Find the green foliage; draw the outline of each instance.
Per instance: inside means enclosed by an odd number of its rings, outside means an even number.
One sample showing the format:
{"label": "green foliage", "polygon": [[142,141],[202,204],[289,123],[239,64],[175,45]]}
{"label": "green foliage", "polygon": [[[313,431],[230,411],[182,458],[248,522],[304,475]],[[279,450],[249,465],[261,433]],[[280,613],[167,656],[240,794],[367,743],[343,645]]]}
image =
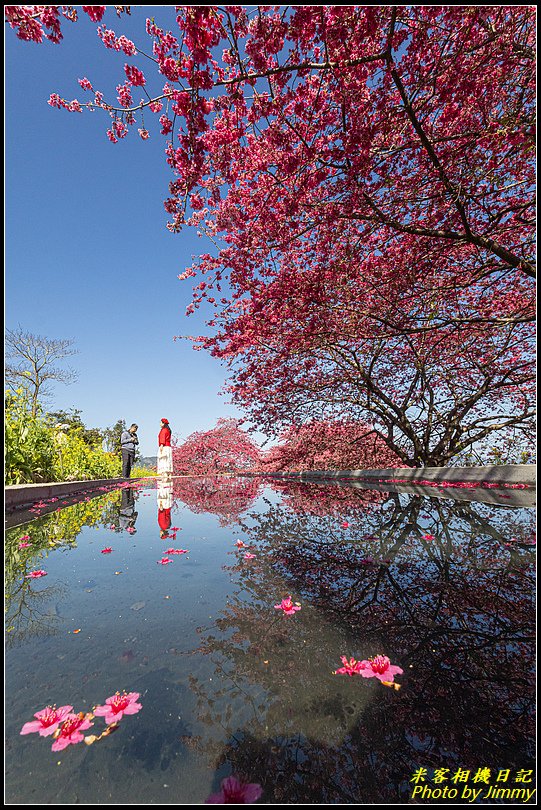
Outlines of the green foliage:
{"label": "green foliage", "polygon": [[157,476],[156,468],[152,468],[143,466],[133,466],[131,470],[131,478],[144,478],[153,476]]}
{"label": "green foliage", "polygon": [[80,435],[87,444],[92,445],[96,445],[102,443],[107,432],[97,428],[87,428],[84,424],[81,418],[81,409],[72,408],[68,411],[62,410],[48,413],[50,417],[55,420],[57,424],[61,424],[69,428],[70,432],[74,430],[78,430]]}
{"label": "green foliage", "polygon": [[118,419],[114,426],[107,428],[103,431],[103,436],[108,451],[119,454],[121,451],[121,434],[126,428],[126,424],[124,419]]}
{"label": "green foliage", "polygon": [[100,445],[89,445],[81,434],[81,430],[77,429],[66,434],[57,434],[55,441],[57,449],[56,463],[54,468],[55,480],[85,480],[121,477],[121,458],[103,450]]}
{"label": "green foliage", "polygon": [[78,410],[71,415],[64,412],[59,413],[64,419],[62,428],[59,427],[54,414],[42,414],[40,410],[34,415],[26,392],[22,388],[14,392],[7,391],[5,403],[5,484],[37,483],[70,480],[86,480],[121,477],[121,459],[119,453],[107,452],[102,449],[103,433],[97,429],[88,430],[81,421]]}
{"label": "green foliage", "polygon": [[41,414],[32,415],[27,394],[22,388],[14,392],[7,392],[5,406],[5,484],[36,483],[56,480],[50,477],[55,464],[56,454],[53,431]]}

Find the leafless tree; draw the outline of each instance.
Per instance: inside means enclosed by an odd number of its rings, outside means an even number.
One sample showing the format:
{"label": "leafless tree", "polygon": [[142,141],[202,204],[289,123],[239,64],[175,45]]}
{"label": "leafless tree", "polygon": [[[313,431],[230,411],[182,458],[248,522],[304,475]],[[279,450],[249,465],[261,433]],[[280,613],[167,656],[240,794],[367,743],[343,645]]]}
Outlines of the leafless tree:
{"label": "leafless tree", "polygon": [[13,390],[21,387],[29,393],[33,417],[37,412],[39,400],[51,396],[50,381],[70,384],[76,381],[77,373],[71,369],[59,367],[56,363],[67,357],[79,353],[73,347],[74,340],[56,340],[26,332],[20,326],[13,330],[6,329],[5,352],[6,361],[5,370],[5,381],[7,386]]}

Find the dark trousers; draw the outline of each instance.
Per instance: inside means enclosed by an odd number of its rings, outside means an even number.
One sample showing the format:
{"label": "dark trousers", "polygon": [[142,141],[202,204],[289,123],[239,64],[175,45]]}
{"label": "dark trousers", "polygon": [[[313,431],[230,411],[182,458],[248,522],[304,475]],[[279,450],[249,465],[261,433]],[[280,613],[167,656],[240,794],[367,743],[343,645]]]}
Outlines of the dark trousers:
{"label": "dark trousers", "polygon": [[128,451],[122,450],[122,478],[130,478],[132,465],[133,465],[135,454]]}

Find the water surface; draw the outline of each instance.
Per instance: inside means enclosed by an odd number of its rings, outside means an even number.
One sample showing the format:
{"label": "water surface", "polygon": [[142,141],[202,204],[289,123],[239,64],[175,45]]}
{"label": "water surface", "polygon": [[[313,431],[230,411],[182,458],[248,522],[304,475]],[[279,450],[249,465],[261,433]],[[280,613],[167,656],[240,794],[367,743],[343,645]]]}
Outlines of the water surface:
{"label": "water surface", "polygon": [[[419,768],[426,769],[426,786],[439,771],[450,787],[456,772],[470,770],[468,785],[484,769],[480,802],[491,785],[512,788],[534,787],[534,509],[406,494],[302,483],[267,483],[247,478],[175,479],[171,492],[151,482],[114,491],[8,530],[6,544],[6,803],[11,804],[156,804],[203,803],[230,773],[264,788],[260,803],[409,803]],[[54,704],[86,712],[122,690],[140,693],[141,712],[122,718],[117,732],[89,746],[80,743],[55,754],[51,738],[18,733],[37,711]],[[343,657],[369,658],[382,653],[403,669],[398,690],[372,679],[334,675]],[[290,617],[273,607],[289,594],[302,608]],[[99,734],[105,723],[97,717],[90,733]],[[41,568],[48,575],[32,580],[25,576]],[[28,534],[31,547],[19,549],[20,538]],[[185,554],[164,554],[170,548],[187,550]]]}

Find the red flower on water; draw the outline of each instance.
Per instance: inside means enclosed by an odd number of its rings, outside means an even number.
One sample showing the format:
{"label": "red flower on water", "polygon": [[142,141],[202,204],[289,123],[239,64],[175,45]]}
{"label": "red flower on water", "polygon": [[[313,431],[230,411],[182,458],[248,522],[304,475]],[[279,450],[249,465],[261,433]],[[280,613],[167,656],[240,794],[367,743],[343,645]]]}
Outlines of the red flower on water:
{"label": "red flower on water", "polygon": [[171,548],[167,549],[165,553],[168,554],[184,554],[188,553],[188,550],[180,549]]}
{"label": "red flower on water", "polygon": [[160,564],[165,565],[173,561],[166,557],[163,557],[161,560],[157,561],[157,564]]}
{"label": "red flower on water", "polygon": [[246,547],[246,545],[242,540],[238,539],[236,542],[236,544],[238,548],[242,548]]}
{"label": "red flower on water", "polygon": [[399,666],[391,664],[389,657],[382,655],[376,655],[374,658],[361,661],[362,666],[359,670],[359,674],[363,677],[367,678],[374,677],[378,678],[381,682],[393,683],[395,674],[403,674],[403,670]]}
{"label": "red flower on water", "polygon": [[27,574],[25,578],[39,578],[47,575],[47,572],[43,570],[36,570]]}
{"label": "red flower on water", "polygon": [[285,615],[291,615],[295,612],[300,610],[301,606],[297,603],[294,605],[292,601],[290,596],[286,597],[288,598],[282,599],[280,604],[274,606],[275,609],[281,609]]}
{"label": "red flower on water", "polygon": [[47,736],[54,733],[60,724],[72,710],[73,706],[63,706],[59,708],[47,706],[42,710],[34,714],[35,720],[29,722],[24,724],[20,733],[22,735],[38,732],[40,736]]}
{"label": "red flower on water", "polygon": [[96,716],[103,716],[108,725],[114,722],[118,722],[122,718],[124,714],[131,715],[139,712],[142,707],[137,701],[141,693],[129,693],[123,692],[121,695],[118,691],[115,695],[106,699],[105,705],[97,706],[93,711]]}
{"label": "red flower on water", "polygon": [[256,802],[261,796],[263,792],[261,786],[256,783],[246,783],[238,779],[234,775],[222,780],[220,793],[213,794],[206,799],[204,803],[228,803],[235,804]]}
{"label": "red flower on water", "polygon": [[346,674],[351,677],[351,676],[360,674],[360,670],[364,667],[365,662],[356,660],[352,656],[349,660],[346,656],[341,656],[341,660],[344,666],[335,671],[335,674]]}
{"label": "red flower on water", "polygon": [[112,547],[105,547],[105,548],[101,550],[102,555],[103,554],[107,554],[112,552]]}
{"label": "red flower on water", "polygon": [[83,712],[76,714],[68,714],[65,721],[61,725],[59,729],[55,732],[56,739],[51,748],[54,751],[61,751],[69,745],[78,743],[84,740],[84,736],[81,731],[86,730],[94,725]]}

